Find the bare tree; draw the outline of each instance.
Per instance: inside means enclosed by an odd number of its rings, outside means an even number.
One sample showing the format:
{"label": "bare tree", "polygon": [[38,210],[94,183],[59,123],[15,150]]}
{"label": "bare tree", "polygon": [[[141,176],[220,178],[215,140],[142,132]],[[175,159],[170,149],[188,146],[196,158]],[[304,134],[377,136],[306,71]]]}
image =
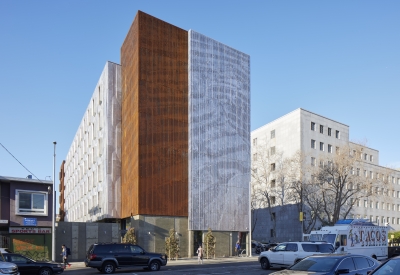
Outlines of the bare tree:
{"label": "bare tree", "polygon": [[330,157],[322,158],[319,159],[319,165],[316,165],[308,183],[304,185],[306,191],[304,195],[306,202],[322,222],[328,225],[333,225],[341,218],[346,218],[350,214],[354,207],[361,199],[373,196],[374,185],[376,185],[376,181],[373,181],[368,177],[367,172],[360,156],[364,147],[361,145],[351,144],[353,146],[343,147]]}
{"label": "bare tree", "polygon": [[[254,151],[252,163],[252,209],[254,214],[256,209],[265,208],[269,213],[272,221],[273,233],[273,241],[276,237],[276,215],[273,211],[273,208],[279,205],[283,206],[287,203],[290,192],[290,183],[287,179],[286,174],[287,161],[283,158],[283,154],[274,147],[267,143],[261,146],[256,146]],[[257,217],[253,215],[253,231],[257,221]]]}
{"label": "bare tree", "polygon": [[[287,172],[287,179],[291,184],[290,188],[291,192],[289,197],[298,208],[298,213],[303,212],[303,222],[301,222],[302,228],[302,233],[308,233],[314,228],[316,223],[318,219],[318,212],[320,212],[320,205],[318,201],[315,201],[313,194],[315,194],[315,191],[312,185],[310,187],[308,184],[312,169],[310,165],[307,161],[311,157],[299,151],[297,151],[292,157],[286,160],[287,164],[286,166]],[[312,200],[312,203],[306,200]]]}

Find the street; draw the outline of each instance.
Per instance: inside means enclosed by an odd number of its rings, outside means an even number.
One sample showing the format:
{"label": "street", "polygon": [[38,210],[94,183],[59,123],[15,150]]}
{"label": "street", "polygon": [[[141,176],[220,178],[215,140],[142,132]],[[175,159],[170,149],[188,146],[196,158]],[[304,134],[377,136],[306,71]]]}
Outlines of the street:
{"label": "street", "polygon": [[[172,261],[168,262],[167,266],[161,267],[160,271],[151,273],[162,275],[196,275],[229,274],[264,275],[270,274],[278,269],[266,270],[261,269],[260,265],[257,261],[257,257],[253,257],[251,258],[234,258],[210,260],[204,260],[204,264],[199,265],[196,260],[188,260]],[[80,262],[79,264],[73,264],[71,268],[66,269],[63,274],[70,275],[99,274],[102,274],[96,269],[84,267]],[[135,268],[128,268],[117,270],[114,274],[124,275],[128,274],[132,275],[137,274],[146,274],[150,272],[140,267]]]}

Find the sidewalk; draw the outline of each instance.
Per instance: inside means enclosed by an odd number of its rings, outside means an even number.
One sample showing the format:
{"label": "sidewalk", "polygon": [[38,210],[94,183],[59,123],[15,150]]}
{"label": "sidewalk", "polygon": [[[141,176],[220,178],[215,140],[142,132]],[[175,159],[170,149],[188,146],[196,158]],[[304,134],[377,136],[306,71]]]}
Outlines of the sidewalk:
{"label": "sidewalk", "polygon": [[[251,257],[238,257],[234,256],[230,257],[223,257],[212,259],[208,259],[204,258],[203,260],[203,264],[218,264],[222,263],[239,262],[257,262],[258,258],[258,255],[254,255]],[[184,265],[197,264],[198,260],[196,256],[192,258],[180,258],[177,260],[168,260],[167,266]],[[69,269],[79,268],[83,268],[86,266],[85,265],[84,261],[80,261],[74,262],[70,261],[71,266],[66,268]]]}

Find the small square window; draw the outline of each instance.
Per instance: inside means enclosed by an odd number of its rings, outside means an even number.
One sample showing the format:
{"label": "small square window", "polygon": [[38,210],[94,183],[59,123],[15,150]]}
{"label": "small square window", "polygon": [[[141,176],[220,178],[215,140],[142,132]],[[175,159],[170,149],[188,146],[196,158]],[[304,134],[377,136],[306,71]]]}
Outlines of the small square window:
{"label": "small square window", "polygon": [[332,145],[328,144],[328,152],[331,153],[332,153],[333,149],[332,151]]}
{"label": "small square window", "polygon": [[275,130],[272,130],[270,133],[271,139],[275,138]]}
{"label": "small square window", "polygon": [[324,134],[323,133],[324,126],[322,125],[320,125],[320,133]]}
{"label": "small square window", "polygon": [[364,154],[364,160],[367,160],[368,156],[367,154]]}
{"label": "small square window", "polygon": [[314,131],[315,131],[315,123],[313,122],[311,122],[311,130]]}
{"label": "small square window", "polygon": [[316,141],[312,139],[311,142],[311,148],[316,149]]}
{"label": "small square window", "polygon": [[320,142],[320,150],[323,151],[324,151],[324,143],[322,142]]}
{"label": "small square window", "polygon": [[336,130],[336,138],[339,139],[340,139],[340,131]]}
{"label": "small square window", "polygon": [[328,136],[331,136],[332,132],[331,134],[332,130],[331,128],[328,128]]}
{"label": "small square window", "polygon": [[373,162],[373,157],[374,156],[370,155],[370,161]]}
{"label": "small square window", "polygon": [[[275,179],[270,181],[272,182],[269,184],[271,184],[271,188],[275,188],[276,186],[276,180]],[[274,198],[274,204],[275,202],[275,197],[272,197],[271,198],[272,201],[272,198]]]}
{"label": "small square window", "polygon": [[20,190],[16,190],[16,200],[15,198],[16,214],[19,215],[26,215],[43,216],[47,216],[48,192],[32,191]]}

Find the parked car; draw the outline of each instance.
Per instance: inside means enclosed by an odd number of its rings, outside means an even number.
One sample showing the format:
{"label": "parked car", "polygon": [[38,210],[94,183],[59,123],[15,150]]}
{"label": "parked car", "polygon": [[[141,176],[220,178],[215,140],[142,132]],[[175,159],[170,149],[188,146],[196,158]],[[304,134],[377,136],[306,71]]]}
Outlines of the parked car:
{"label": "parked car", "polygon": [[18,269],[21,275],[44,275],[61,274],[64,270],[62,264],[53,262],[36,261],[20,254],[12,253],[4,253],[1,258],[1,259],[14,264],[18,266]]}
{"label": "parked car", "polygon": [[381,265],[376,269],[372,272],[368,274],[370,275],[395,275],[400,274],[400,256],[398,256],[388,260]]}
{"label": "parked car", "polygon": [[262,252],[258,258],[259,263],[263,269],[268,269],[271,267],[288,267],[310,255],[324,253],[334,253],[334,248],[332,244],[323,242],[286,242],[279,244],[274,248],[270,249],[267,251]]}
{"label": "parked car", "polygon": [[[353,254],[329,254],[327,255],[318,255],[310,256],[297,263],[285,270],[271,273],[271,275],[315,275],[319,274],[328,275],[337,275],[341,274],[352,275],[366,275],[371,271],[379,266],[380,262],[368,256]],[[400,274],[398,273],[394,273],[391,275]]]}
{"label": "parked car", "polygon": [[11,263],[0,261],[0,274],[16,275],[20,275],[17,265]]}
{"label": "parked car", "polygon": [[91,245],[87,252],[85,263],[86,267],[96,268],[100,271],[106,274],[114,273],[116,268],[132,267],[137,266],[143,266],[153,271],[159,270],[161,266],[165,266],[167,263],[167,258],[165,254],[153,253],[145,251],[141,246],[124,243],[114,243],[112,244],[95,244]]}

